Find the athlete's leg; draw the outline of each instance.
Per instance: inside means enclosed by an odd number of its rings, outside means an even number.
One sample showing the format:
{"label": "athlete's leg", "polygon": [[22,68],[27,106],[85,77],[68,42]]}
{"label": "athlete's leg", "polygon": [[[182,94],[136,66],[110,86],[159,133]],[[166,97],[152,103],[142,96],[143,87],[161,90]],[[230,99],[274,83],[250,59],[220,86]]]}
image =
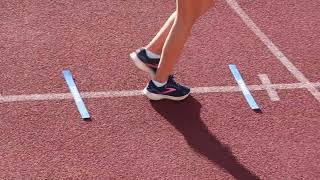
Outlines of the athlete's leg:
{"label": "athlete's leg", "polygon": [[[172,71],[174,66],[177,62],[186,41],[191,31],[193,25],[199,16],[200,16],[212,6],[212,0],[176,0],[176,4],[177,8],[176,12],[176,16],[174,20],[171,30],[169,32],[162,49],[161,58],[159,66],[156,75],[155,80],[159,82],[165,82],[168,78],[169,75]],[[163,37],[165,37],[165,33],[163,33]]]}
{"label": "athlete's leg", "polygon": [[175,12],[171,14],[171,15],[154,38],[152,40],[146,47],[146,49],[157,54],[161,54],[162,53],[162,49],[165,41],[168,35],[176,17],[176,12]]}

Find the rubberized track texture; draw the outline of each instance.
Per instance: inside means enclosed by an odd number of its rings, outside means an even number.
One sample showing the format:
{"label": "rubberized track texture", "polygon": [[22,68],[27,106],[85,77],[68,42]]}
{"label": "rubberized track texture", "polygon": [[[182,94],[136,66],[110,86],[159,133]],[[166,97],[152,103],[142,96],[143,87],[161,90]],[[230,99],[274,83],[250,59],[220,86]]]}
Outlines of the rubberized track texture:
{"label": "rubberized track texture", "polygon": [[[135,68],[128,55],[137,48],[144,46],[149,42],[175,8],[175,2],[171,0],[156,1],[144,0],[134,1],[88,0],[66,1],[34,1],[1,0],[0,5],[0,120],[0,179],[200,179],[217,180],[240,179],[266,179],[270,180],[289,179],[320,180],[320,137],[319,133],[320,125],[320,62],[320,14],[318,0],[297,1],[233,0],[216,1],[214,8],[198,20],[175,69],[176,81],[192,88],[192,95],[182,102],[160,101],[149,101],[141,92],[151,77]],[[62,74],[62,69],[70,69],[82,97],[92,117],[91,121],[82,121],[72,96]],[[228,64],[236,64],[249,89],[263,112],[257,113],[250,109],[229,69]]]}

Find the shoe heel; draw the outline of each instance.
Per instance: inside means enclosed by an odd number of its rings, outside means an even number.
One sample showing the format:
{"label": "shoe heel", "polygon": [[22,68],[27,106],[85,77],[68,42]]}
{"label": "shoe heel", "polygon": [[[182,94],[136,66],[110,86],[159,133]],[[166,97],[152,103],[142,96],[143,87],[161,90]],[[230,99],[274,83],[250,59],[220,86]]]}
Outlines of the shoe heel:
{"label": "shoe heel", "polygon": [[164,98],[159,96],[159,95],[151,93],[145,88],[143,91],[143,94],[147,96],[150,100],[154,100],[157,101],[162,99]]}
{"label": "shoe heel", "polygon": [[134,52],[130,54],[130,57],[134,63],[136,67],[137,67],[141,70],[146,72],[150,74],[152,77],[153,78],[155,77],[155,73],[148,67],[142,62],[141,61],[137,56],[138,55]]}

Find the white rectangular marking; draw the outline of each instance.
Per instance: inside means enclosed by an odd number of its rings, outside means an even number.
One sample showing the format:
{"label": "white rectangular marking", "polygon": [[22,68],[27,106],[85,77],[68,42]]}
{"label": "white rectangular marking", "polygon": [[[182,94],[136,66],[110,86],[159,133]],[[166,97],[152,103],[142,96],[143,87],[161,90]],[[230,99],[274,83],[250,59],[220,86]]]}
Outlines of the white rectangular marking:
{"label": "white rectangular marking", "polygon": [[237,65],[229,65],[229,67],[233,75],[241,90],[247,102],[251,108],[251,109],[255,110],[259,110],[260,109],[255,100],[251,94],[244,81],[239,71],[236,66]]}
{"label": "white rectangular marking", "polygon": [[70,70],[63,70],[63,74],[69,88],[72,94],[79,112],[83,120],[84,119],[89,119],[90,117],[89,113],[82,99],[74,81]]}
{"label": "white rectangular marking", "polygon": [[280,99],[280,98],[277,93],[275,89],[272,86],[271,80],[270,80],[266,74],[260,74],[258,75],[260,80],[261,81],[263,86],[266,90],[272,102],[273,101],[279,101]]}

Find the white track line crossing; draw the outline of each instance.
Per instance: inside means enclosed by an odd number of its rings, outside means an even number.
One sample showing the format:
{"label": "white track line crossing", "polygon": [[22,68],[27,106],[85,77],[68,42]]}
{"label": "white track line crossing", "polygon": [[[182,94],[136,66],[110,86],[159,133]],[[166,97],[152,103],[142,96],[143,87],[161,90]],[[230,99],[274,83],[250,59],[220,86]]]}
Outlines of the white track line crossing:
{"label": "white track line crossing", "polygon": [[231,8],[237,13],[242,20],[248,27],[249,29],[253,31],[258,38],[263,42],[274,55],[291,73],[297,80],[306,85],[306,89],[320,102],[320,93],[317,89],[316,87],[312,86],[309,80],[305,77],[303,73],[298,70],[290,61],[279,49],[260,29],[253,21],[245,12],[240,6],[237,2],[236,0],[226,0],[226,1]]}
{"label": "white track line crossing", "polygon": [[280,99],[280,97],[278,95],[276,90],[271,86],[270,85],[272,84],[270,79],[269,78],[266,74],[260,74],[258,75],[260,80],[262,83],[262,84],[265,88],[272,102],[273,101],[279,101]]}
{"label": "white track line crossing", "polygon": [[[72,94],[70,93],[50,93],[46,94],[40,94],[20,95],[16,95],[4,96],[0,97],[0,103],[18,102],[35,101],[49,101],[69,99],[73,99]],[[126,90],[124,91],[115,91],[93,92],[82,92],[81,94],[82,98],[90,99],[93,98],[107,98],[124,97],[141,96],[143,95],[142,90]],[[266,85],[268,84],[256,85],[249,85],[248,87],[250,91],[259,91],[271,89],[276,89],[280,90],[289,89],[304,89],[310,87],[308,86],[312,86],[315,88],[320,87],[320,82],[316,83],[312,83],[308,84],[301,83],[283,84],[272,84]],[[225,93],[242,92],[238,86],[214,86],[212,87],[195,87],[191,89],[192,93],[196,94],[207,93]]]}

